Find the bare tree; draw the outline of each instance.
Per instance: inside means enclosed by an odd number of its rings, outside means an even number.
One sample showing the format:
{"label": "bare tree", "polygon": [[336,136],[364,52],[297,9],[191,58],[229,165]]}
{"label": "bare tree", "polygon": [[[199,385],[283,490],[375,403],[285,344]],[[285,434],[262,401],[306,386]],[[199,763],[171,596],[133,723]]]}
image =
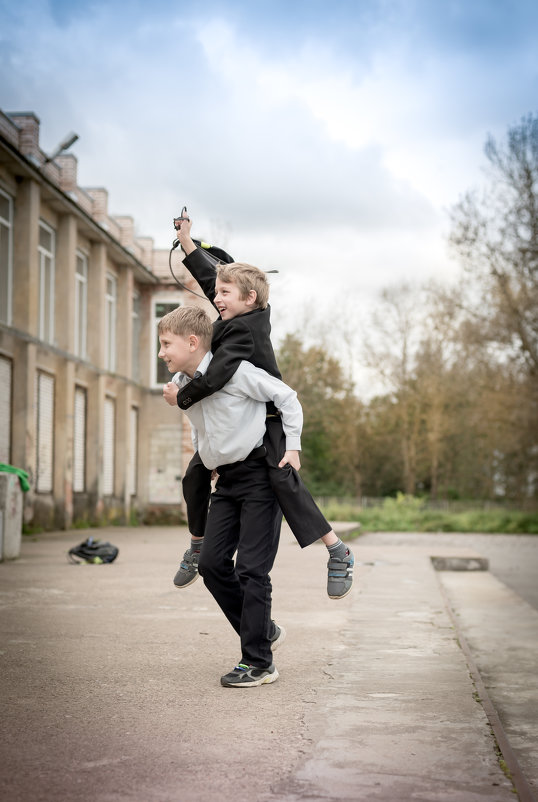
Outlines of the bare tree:
{"label": "bare tree", "polygon": [[423,297],[421,291],[409,284],[404,284],[383,290],[380,303],[372,317],[371,336],[364,341],[364,360],[366,365],[376,371],[393,395],[398,414],[400,447],[403,464],[403,477],[405,493],[415,494],[417,479],[417,451],[420,431],[421,401],[416,385],[414,371],[416,349],[421,337]]}
{"label": "bare tree", "polygon": [[509,129],[506,141],[498,144],[490,135],[485,146],[485,153],[488,160],[487,183],[482,193],[469,192],[452,211],[451,242],[463,262],[474,293],[467,293],[467,298],[474,300],[474,321],[484,341],[497,344],[509,358],[517,358],[525,372],[538,377],[538,117],[530,115]]}

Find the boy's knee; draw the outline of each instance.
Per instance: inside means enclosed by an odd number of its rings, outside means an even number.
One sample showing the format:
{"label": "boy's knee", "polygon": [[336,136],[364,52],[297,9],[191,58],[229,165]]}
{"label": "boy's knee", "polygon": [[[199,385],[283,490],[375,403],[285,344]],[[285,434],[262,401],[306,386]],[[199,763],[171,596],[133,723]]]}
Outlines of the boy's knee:
{"label": "boy's knee", "polygon": [[197,465],[192,468],[190,466],[185,473],[182,480],[182,487],[188,489],[192,487],[199,488],[210,487],[211,481],[211,472],[202,465]]}
{"label": "boy's knee", "polygon": [[205,578],[216,576],[221,577],[233,571],[233,561],[229,560],[219,560],[210,550],[202,548],[198,563],[198,570],[201,576]]}

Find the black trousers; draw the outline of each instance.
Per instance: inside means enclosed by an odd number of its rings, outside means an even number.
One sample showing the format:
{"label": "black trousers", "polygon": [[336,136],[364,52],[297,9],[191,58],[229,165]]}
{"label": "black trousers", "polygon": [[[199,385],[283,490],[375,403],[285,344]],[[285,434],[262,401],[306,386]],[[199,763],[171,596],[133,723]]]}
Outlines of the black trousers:
{"label": "black trousers", "polygon": [[241,662],[261,668],[267,668],[273,660],[270,645],[272,588],[269,573],[273,565],[278,546],[281,523],[281,513],[270,485],[265,459],[246,459],[248,460],[219,468],[219,478],[212,496],[198,568],[206,586],[241,640]]}
{"label": "black trousers", "polygon": [[[269,471],[269,481],[284,516],[299,544],[303,548],[311,544],[330,531],[331,527],[320,511],[297,471],[288,465],[278,469],[278,464],[284,455],[286,443],[281,420],[278,416],[266,418],[266,431],[263,442],[267,453],[266,460]],[[197,452],[193,457],[183,478],[182,485],[187,511],[189,530],[193,536],[204,537],[210,496],[211,472],[205,468]]]}

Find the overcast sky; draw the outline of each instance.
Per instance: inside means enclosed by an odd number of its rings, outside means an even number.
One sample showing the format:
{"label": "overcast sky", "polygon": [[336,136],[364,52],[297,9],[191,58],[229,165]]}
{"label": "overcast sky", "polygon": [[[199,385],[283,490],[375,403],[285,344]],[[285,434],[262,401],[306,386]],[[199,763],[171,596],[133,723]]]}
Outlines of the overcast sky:
{"label": "overcast sky", "polygon": [[188,2],[93,0],[0,0],[0,107],[5,111],[34,111],[41,120],[41,145],[48,152],[72,129],[81,137],[71,150],[79,160],[79,185],[107,187],[111,214],[132,214],[139,235],[153,236],[157,247],[167,247],[172,240],[171,221],[185,203],[195,222],[195,233],[224,246],[237,259],[281,272],[271,280],[273,317],[277,336],[300,320],[305,298],[323,314],[332,309],[337,316],[341,300],[363,320],[381,288],[404,279],[413,281],[454,275],[458,268],[446,252],[447,210],[468,189],[481,181],[484,142],[489,132],[497,137],[538,106],[538,3],[530,0],[259,0],[195,0]]}

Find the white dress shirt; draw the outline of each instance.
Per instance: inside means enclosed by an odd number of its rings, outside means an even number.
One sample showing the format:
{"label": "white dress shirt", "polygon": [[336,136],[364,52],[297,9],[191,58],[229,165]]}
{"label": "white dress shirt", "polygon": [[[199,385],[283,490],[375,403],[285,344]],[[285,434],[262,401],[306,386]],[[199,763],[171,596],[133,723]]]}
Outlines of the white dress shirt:
{"label": "white dress shirt", "polygon": [[[300,439],[303,421],[302,409],[295,391],[281,381],[246,361],[242,361],[234,375],[222,389],[194,404],[185,411],[190,420],[193,433],[193,443],[204,465],[211,470],[220,465],[228,464],[245,459],[252,450],[262,443],[265,430],[266,402],[272,401],[281,414],[283,427],[286,438],[286,450],[301,450]],[[205,374],[213,355],[208,352],[198,367],[194,377]],[[184,373],[176,373],[172,379],[181,389],[192,379]]]}

